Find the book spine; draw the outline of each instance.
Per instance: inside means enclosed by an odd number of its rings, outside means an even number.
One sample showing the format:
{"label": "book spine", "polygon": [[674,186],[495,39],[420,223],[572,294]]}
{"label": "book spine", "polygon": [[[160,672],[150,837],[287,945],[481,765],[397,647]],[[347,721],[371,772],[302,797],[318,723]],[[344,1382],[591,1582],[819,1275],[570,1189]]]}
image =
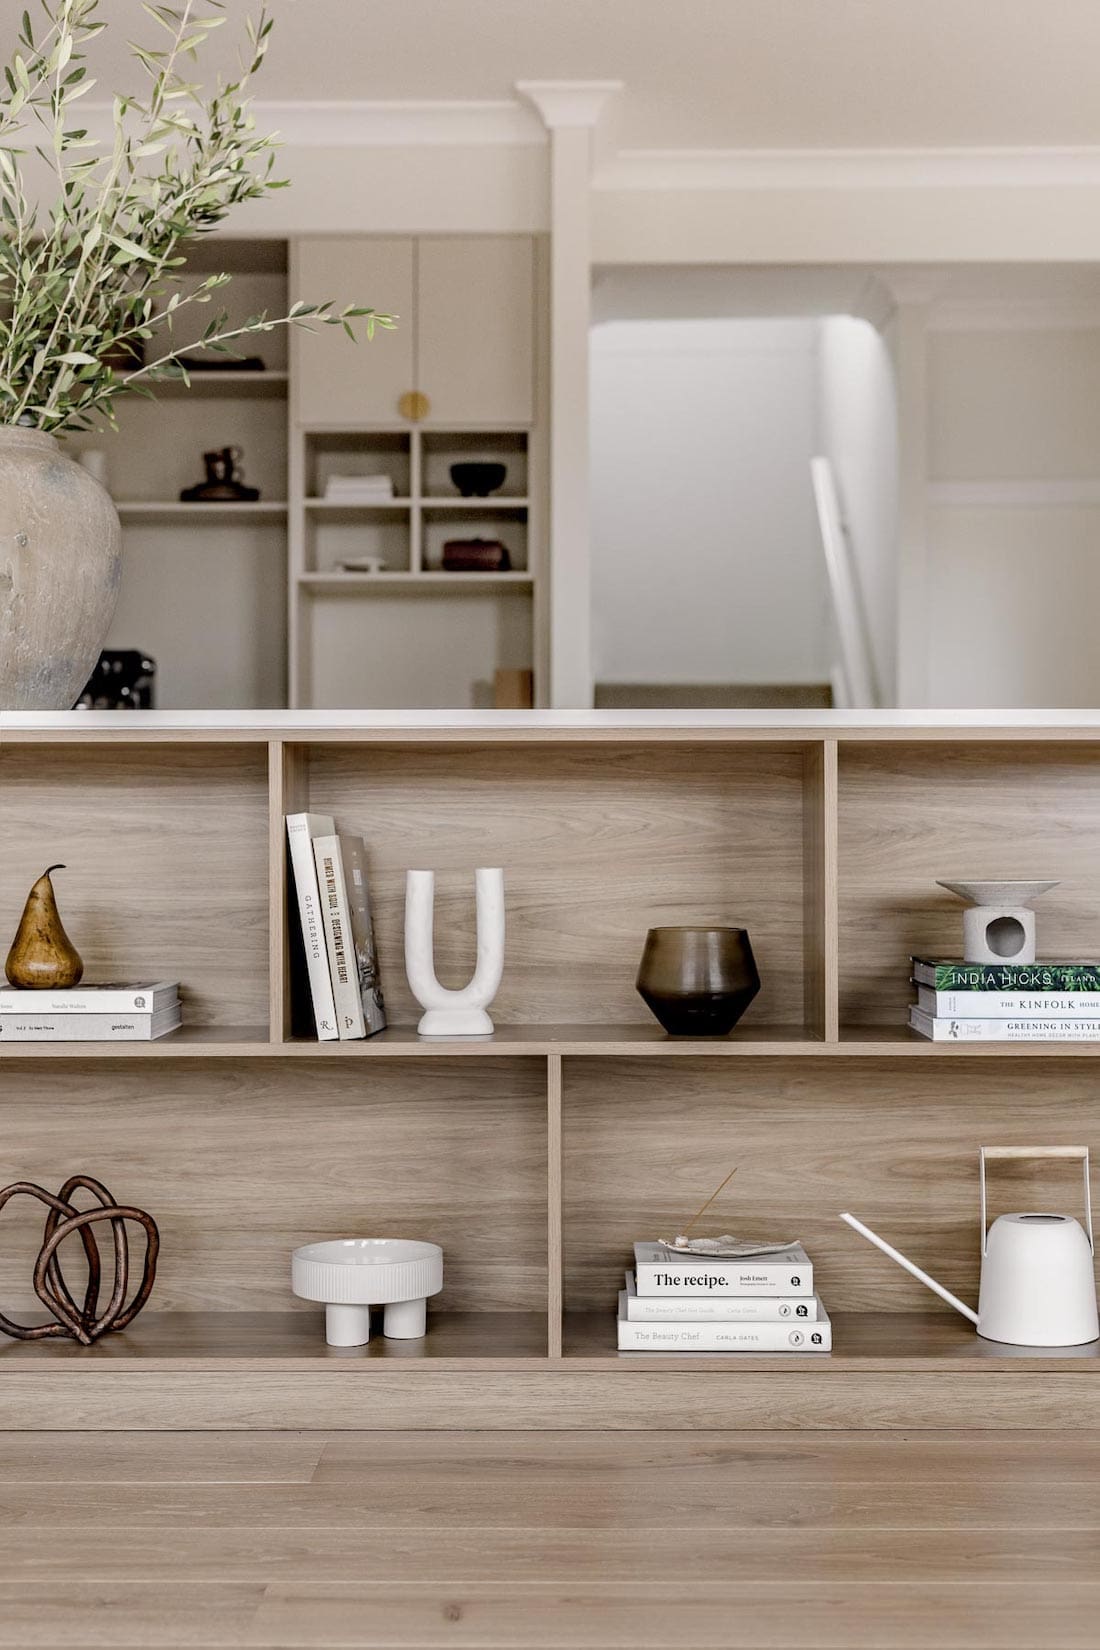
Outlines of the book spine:
{"label": "book spine", "polygon": [[936,1019],[911,1007],[909,1021],[911,1028],[930,1040],[938,1042],[1100,1042],[1100,1019],[1086,1020],[1047,1019],[1041,1020],[983,1018]]}
{"label": "book spine", "polygon": [[629,1322],[686,1323],[757,1323],[809,1322],[817,1319],[817,1299],[775,1298],[748,1299],[737,1297],[723,1299],[634,1297],[628,1296],[626,1315]]}
{"label": "book spine", "polygon": [[745,1296],[766,1298],[813,1296],[813,1273],[811,1264],[773,1272],[722,1272],[715,1270],[702,1271],[666,1267],[659,1263],[638,1263],[636,1267],[636,1286],[639,1297],[728,1297]]}
{"label": "book spine", "polygon": [[[106,989],[85,993],[75,992],[60,998],[48,991],[35,992],[34,1014],[145,1014],[162,1012],[178,1003],[178,990],[173,987],[156,992]],[[0,993],[0,1016],[28,1013],[27,992]]]}
{"label": "book spine", "polygon": [[371,911],[365,846],[361,837],[346,837],[341,839],[352,940],[355,956],[361,1005],[367,1035],[374,1035],[386,1028],[386,1013],[380,977]]}
{"label": "book spine", "polygon": [[320,901],[338,1031],[341,1039],[353,1040],[365,1037],[365,1026],[351,939],[347,892],[339,836],[316,837],[313,843]]}
{"label": "book spine", "polygon": [[178,1015],[155,1019],[149,1015],[78,1014],[51,1016],[7,1016],[0,1025],[0,1042],[71,1041],[142,1041],[153,1040],[177,1028],[181,1022]]}
{"label": "book spine", "polygon": [[1087,992],[1066,993],[1044,992],[1036,994],[1007,991],[945,991],[918,985],[918,1008],[927,1014],[943,1018],[1043,1019],[1056,1018],[1100,1018],[1100,996]]}
{"label": "book spine", "polygon": [[915,982],[940,991],[991,992],[1010,991],[1025,992],[1096,993],[1100,1008],[1100,964],[1084,963],[984,964],[953,962],[939,963],[915,957],[912,961],[912,975]]}
{"label": "book spine", "polygon": [[750,1325],[707,1323],[663,1325],[629,1322],[620,1319],[618,1323],[618,1349],[623,1351],[710,1352],[829,1352],[832,1346],[831,1324],[827,1320],[799,1326],[782,1323],[761,1323]]}
{"label": "book spine", "polygon": [[308,814],[287,815],[288,842],[318,1040],[338,1040],[338,1034],[333,993],[319,900],[317,877]]}

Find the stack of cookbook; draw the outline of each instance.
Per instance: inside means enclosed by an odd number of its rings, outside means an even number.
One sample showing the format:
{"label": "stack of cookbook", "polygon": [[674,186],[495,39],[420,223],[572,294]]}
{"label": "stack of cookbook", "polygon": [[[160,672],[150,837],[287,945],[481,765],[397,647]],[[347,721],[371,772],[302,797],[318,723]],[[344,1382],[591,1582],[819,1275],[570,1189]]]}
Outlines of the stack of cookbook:
{"label": "stack of cookbook", "polygon": [[1088,1042],[1100,1040],[1100,961],[1081,961],[990,964],[914,957],[910,960],[917,999],[908,1012],[910,1028],[933,1041],[1037,1041]]}
{"label": "stack of cookbook", "polygon": [[635,1264],[619,1297],[618,1342],[619,1351],[706,1352],[830,1352],[833,1328],[820,1298],[814,1291],[812,1262],[800,1244],[755,1246],[744,1244],[740,1255],[694,1253],[666,1243],[645,1241],[634,1244]]}
{"label": "stack of cookbook", "polygon": [[175,1030],[181,1025],[182,1015],[178,981],[162,981],[149,984],[98,984],[59,989],[0,989],[0,1043],[114,1041],[155,1040]]}
{"label": "stack of cookbook", "polygon": [[[385,1029],[386,1017],[379,975],[370,906],[365,845],[361,837],[336,832],[333,816],[302,812],[286,816],[293,894],[291,905],[292,955],[292,1000],[297,1030],[315,1034],[319,1040],[361,1039]],[[312,1016],[303,1013],[308,999]]]}

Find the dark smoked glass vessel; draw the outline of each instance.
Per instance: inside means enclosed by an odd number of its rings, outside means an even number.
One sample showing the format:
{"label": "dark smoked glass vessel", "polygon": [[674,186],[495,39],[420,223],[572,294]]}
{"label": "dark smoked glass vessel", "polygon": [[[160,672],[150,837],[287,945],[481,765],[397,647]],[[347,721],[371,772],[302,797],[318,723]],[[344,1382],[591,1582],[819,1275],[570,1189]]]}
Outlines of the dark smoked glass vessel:
{"label": "dark smoked glass vessel", "polygon": [[733,1029],[761,987],[747,930],[723,926],[652,927],[648,932],[636,982],[641,997],[666,1031],[673,1036],[725,1036]]}

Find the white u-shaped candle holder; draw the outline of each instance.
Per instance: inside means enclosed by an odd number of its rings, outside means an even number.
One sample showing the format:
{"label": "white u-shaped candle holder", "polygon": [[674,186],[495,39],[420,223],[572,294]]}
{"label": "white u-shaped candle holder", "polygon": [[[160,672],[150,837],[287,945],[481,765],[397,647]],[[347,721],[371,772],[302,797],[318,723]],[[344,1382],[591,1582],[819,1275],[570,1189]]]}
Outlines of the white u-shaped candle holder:
{"label": "white u-shaped candle holder", "polygon": [[474,1037],[492,1034],[494,1025],[487,1011],[500,986],[504,960],[505,921],[503,868],[480,868],[475,871],[477,940],[477,958],[474,974],[468,985],[458,990],[443,988],[437,980],[434,965],[434,906],[435,872],[427,870],[407,871],[405,919],[405,959],[407,978],[413,995],[425,1011],[418,1025],[418,1034],[428,1037]]}

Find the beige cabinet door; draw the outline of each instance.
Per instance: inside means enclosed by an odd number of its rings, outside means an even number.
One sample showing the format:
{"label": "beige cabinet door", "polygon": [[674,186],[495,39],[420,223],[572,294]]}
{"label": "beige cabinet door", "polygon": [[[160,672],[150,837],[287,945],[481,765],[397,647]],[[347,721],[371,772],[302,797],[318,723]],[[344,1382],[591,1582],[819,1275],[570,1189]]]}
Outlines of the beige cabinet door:
{"label": "beige cabinet door", "polygon": [[425,422],[433,426],[472,425],[489,428],[499,424],[530,424],[534,416],[534,259],[532,238],[519,236],[423,237],[418,242],[417,387],[429,400]]}
{"label": "beige cabinet door", "polygon": [[297,332],[294,343],[294,396],[296,420],[303,424],[402,423],[399,399],[414,388],[414,243],[410,237],[304,237],[296,246],[296,277],[290,301],[317,302],[332,298],[338,308],[350,303],[361,304],[399,317],[395,331],[376,330],[373,341],[366,343],[359,324],[359,343],[353,343],[340,327],[320,327],[314,332]]}

